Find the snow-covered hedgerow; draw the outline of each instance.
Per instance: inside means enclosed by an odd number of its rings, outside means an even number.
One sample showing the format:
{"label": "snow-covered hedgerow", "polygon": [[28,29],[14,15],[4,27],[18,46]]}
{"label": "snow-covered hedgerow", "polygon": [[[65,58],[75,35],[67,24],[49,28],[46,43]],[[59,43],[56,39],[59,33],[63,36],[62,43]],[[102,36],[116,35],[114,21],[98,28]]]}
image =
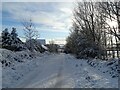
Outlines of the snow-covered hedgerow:
{"label": "snow-covered hedgerow", "polygon": [[20,62],[21,63],[27,61],[25,60],[30,60],[34,58],[36,58],[36,57],[41,55],[41,53],[35,52],[33,52],[33,53],[28,50],[23,51],[15,52],[8,50],[4,49],[0,49],[0,61],[2,64],[2,66],[3,68],[7,67],[14,66],[14,64],[17,64],[15,63]]}
{"label": "snow-covered hedgerow", "polygon": [[48,55],[51,53],[47,52],[43,53],[37,52],[33,51],[35,52],[31,52],[27,50],[23,51],[14,52],[9,50],[4,49],[0,49],[0,61],[2,64],[2,78],[3,82],[2,86],[3,88],[7,88],[8,86],[10,87],[14,85],[16,85],[17,82],[24,78],[24,76],[30,72],[31,71],[32,71],[40,64],[44,64],[42,63],[41,63],[42,61],[39,63],[38,62],[43,59],[40,59],[46,55]]}
{"label": "snow-covered hedgerow", "polygon": [[87,63],[91,66],[97,69],[103,73],[107,73],[110,74],[111,77],[114,78],[118,77],[120,73],[120,69],[118,63],[119,59],[113,59],[106,61],[101,60],[97,59],[92,59],[94,60],[88,60]]}

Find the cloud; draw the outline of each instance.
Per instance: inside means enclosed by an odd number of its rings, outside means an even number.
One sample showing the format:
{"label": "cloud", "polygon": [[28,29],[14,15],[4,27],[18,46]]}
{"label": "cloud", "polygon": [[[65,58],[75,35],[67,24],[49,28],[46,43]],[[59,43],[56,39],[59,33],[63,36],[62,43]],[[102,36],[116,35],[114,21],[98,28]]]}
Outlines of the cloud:
{"label": "cloud", "polygon": [[72,11],[70,7],[71,3],[66,3],[67,8],[66,6],[65,8],[65,3],[56,3],[58,4],[54,3],[4,3],[3,6],[3,10],[9,12],[10,16],[11,15],[10,19],[11,18],[19,21],[23,19],[21,18],[28,18],[28,20],[31,16],[33,19],[34,23],[46,26],[51,27],[54,29],[61,29],[61,30],[66,28],[66,26],[67,26],[71,23],[67,22],[69,18],[70,19],[71,19],[70,17],[72,13]]}
{"label": "cloud", "polygon": [[35,23],[40,24],[42,24],[48,27],[52,27],[53,29],[57,28],[55,29],[61,29],[66,26],[65,25],[61,20],[57,20],[59,19],[55,13],[55,15],[50,13],[45,12],[43,13],[39,13],[38,15],[34,16],[33,17],[33,21],[34,19]]}
{"label": "cloud", "polygon": [[62,12],[69,14],[67,13],[71,14],[72,12],[73,11],[69,8],[62,8],[59,10],[64,11]]}

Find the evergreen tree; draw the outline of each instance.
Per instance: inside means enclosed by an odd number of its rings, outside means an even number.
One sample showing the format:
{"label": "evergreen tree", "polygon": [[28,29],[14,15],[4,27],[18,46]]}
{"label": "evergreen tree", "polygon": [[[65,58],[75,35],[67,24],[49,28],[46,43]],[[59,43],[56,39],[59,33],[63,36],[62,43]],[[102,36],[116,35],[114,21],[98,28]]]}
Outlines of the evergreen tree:
{"label": "evergreen tree", "polygon": [[13,39],[17,38],[18,34],[16,32],[16,28],[13,27],[11,32],[11,36]]}
{"label": "evergreen tree", "polygon": [[17,37],[18,35],[16,31],[16,28],[12,28],[11,34],[10,32],[9,34],[7,27],[6,29],[2,31],[2,48],[4,48],[14,51],[18,51],[24,48],[23,42]]}
{"label": "evergreen tree", "polygon": [[6,29],[2,31],[2,46],[12,45],[11,44],[11,36],[9,32],[8,33],[8,28],[6,28]]}
{"label": "evergreen tree", "polygon": [[17,38],[18,35],[16,31],[16,28],[13,27],[11,32],[12,44],[13,45],[15,45],[19,44],[18,37]]}

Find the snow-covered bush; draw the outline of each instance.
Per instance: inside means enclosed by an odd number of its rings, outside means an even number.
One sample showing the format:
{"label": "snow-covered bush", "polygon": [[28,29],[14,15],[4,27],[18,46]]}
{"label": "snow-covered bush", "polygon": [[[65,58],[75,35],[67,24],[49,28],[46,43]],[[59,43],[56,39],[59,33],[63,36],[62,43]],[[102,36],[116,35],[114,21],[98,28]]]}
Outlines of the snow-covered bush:
{"label": "snow-covered bush", "polygon": [[46,46],[48,47],[48,51],[52,53],[58,53],[59,45],[55,44],[47,44]]}
{"label": "snow-covered bush", "polygon": [[45,52],[45,50],[40,43],[40,41],[39,43],[36,39],[32,39],[30,40],[32,41],[28,40],[25,42],[25,46],[30,50],[34,51],[38,51],[42,53],[43,52]]}
{"label": "snow-covered bush", "polygon": [[69,37],[67,39],[67,43],[65,47],[65,52],[75,54],[76,56],[76,58],[90,58],[88,57],[93,58],[98,57],[104,55],[104,53],[102,49],[103,48],[101,48],[94,42],[93,42],[87,38],[83,35],[79,33],[78,33],[75,31],[73,31]]}

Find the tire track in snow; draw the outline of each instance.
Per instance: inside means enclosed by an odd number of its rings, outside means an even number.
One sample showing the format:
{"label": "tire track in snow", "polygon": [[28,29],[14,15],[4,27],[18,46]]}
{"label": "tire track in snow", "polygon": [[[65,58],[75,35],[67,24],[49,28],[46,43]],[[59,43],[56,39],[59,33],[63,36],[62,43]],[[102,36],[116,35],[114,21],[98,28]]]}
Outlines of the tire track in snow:
{"label": "tire track in snow", "polygon": [[56,77],[56,81],[57,81],[55,85],[54,84],[54,88],[58,88],[62,87],[63,79],[64,81],[63,74],[63,61],[61,61],[61,66]]}

